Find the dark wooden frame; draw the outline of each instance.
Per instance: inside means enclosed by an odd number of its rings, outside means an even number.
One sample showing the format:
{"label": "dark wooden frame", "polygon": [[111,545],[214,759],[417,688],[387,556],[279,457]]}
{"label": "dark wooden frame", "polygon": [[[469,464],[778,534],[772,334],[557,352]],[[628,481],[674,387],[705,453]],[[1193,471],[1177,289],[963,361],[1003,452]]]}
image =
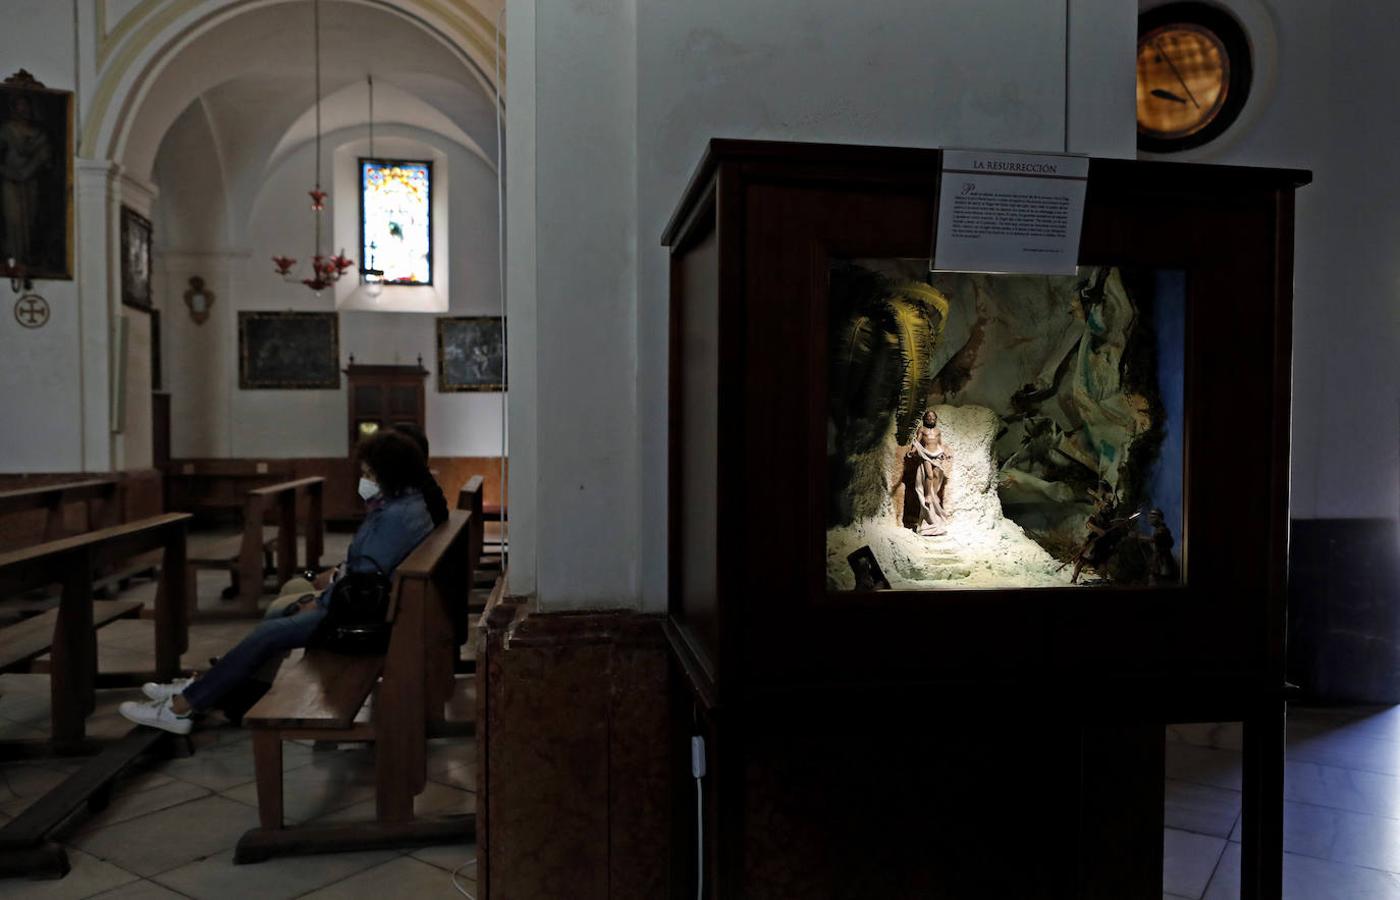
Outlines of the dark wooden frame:
{"label": "dark wooden frame", "polygon": [[[121,298],[124,305],[148,312],[152,312],[152,241],[153,231],[151,221],[129,206],[122,205],[120,219],[120,264]],[[136,284],[132,279],[128,264],[130,253],[138,247],[145,255],[146,279],[144,286]]]}
{"label": "dark wooden frame", "polygon": [[[722,752],[711,760],[710,882],[737,891],[742,859],[743,735],[821,719],[833,709],[862,709],[861,721],[885,715],[902,719],[936,695],[941,706],[973,711],[1053,682],[1066,717],[1150,727],[1173,721],[1244,720],[1246,732],[1244,897],[1274,896],[1281,876],[1284,579],[1286,574],[1293,189],[1310,181],[1309,173],[1095,159],[1091,163],[1080,262],[1186,271],[1188,351],[1183,556],[1189,554],[1190,583],[1171,589],[1098,588],[829,594],[825,588],[826,302],[831,258],[927,258],[934,222],[939,150],[713,140],[662,240],[672,253],[669,632],[679,670]],[[688,298],[717,318],[715,358],[687,360]],[[781,413],[789,437],[782,467],[772,464],[771,420]],[[715,481],[688,448],[714,430]],[[1253,400],[1248,420],[1215,384]],[[1248,473],[1219,461],[1248,458]],[[687,394],[686,378],[709,380]],[[713,407],[695,406],[710,391]],[[702,466],[687,480],[686,462]]]}
{"label": "dark wooden frame", "polygon": [[365,248],[364,165],[368,163],[387,165],[422,165],[427,168],[429,181],[428,192],[429,219],[428,224],[428,267],[429,277],[427,281],[410,283],[406,282],[385,280],[383,284],[387,286],[410,287],[431,287],[434,282],[434,262],[433,247],[435,216],[433,211],[434,181],[433,162],[429,160],[415,160],[378,157],[359,157],[357,163],[357,188],[359,208],[359,242],[361,262],[360,273],[363,280],[367,271],[366,266],[368,259]]}
{"label": "dark wooden frame", "polygon": [[65,261],[62,269],[36,267],[24,259],[19,261],[25,268],[26,277],[37,280],[72,280],[75,237],[74,202],[74,169],[75,143],[74,92],[47,88],[22,69],[0,84],[0,103],[7,108],[12,94],[24,93],[61,98],[65,109],[64,142],[62,148],[53,148],[53,162],[64,168],[65,240]]}
{"label": "dark wooden frame", "polygon": [[445,356],[445,350],[448,338],[447,333],[449,323],[460,322],[497,321],[501,322],[501,332],[503,342],[505,337],[505,316],[458,316],[454,317],[438,317],[436,321],[436,344],[437,350],[438,392],[505,392],[509,374],[505,371],[505,356],[503,351],[501,381],[497,383],[472,384],[453,382],[449,382]]}
{"label": "dark wooden frame", "polygon": [[[257,389],[338,389],[340,385],[339,356],[338,314],[333,312],[255,311],[242,310],[238,312],[239,333],[239,387],[244,390]],[[250,370],[249,356],[252,350],[247,324],[256,320],[301,320],[318,319],[327,322],[330,327],[328,345],[316,349],[325,356],[335,374],[321,379],[310,378],[272,381],[255,379]]]}

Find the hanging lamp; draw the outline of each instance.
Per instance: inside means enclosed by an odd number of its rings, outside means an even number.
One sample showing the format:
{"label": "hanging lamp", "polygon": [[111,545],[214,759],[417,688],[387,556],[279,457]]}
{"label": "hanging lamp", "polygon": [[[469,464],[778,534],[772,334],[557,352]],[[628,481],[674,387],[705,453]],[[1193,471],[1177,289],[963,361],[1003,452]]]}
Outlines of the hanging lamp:
{"label": "hanging lamp", "polygon": [[322,220],[327,194],[321,187],[322,141],[321,105],[320,16],[320,0],[313,0],[313,44],[315,83],[315,187],[308,193],[311,199],[314,216],[314,242],[310,275],[299,279],[293,269],[297,262],[295,258],[280,255],[272,257],[277,273],[290,283],[298,281],[318,295],[327,287],[339,281],[346,271],[354,266],[354,261],[343,255],[343,250],[331,256],[321,252],[322,234]]}

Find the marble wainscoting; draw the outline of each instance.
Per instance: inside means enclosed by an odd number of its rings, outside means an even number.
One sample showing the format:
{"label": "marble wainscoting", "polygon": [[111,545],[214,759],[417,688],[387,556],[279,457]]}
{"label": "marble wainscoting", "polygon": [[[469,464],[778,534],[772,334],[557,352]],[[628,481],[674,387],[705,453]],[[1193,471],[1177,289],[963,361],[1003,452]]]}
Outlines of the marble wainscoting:
{"label": "marble wainscoting", "polygon": [[1290,554],[1288,679],[1300,686],[1306,698],[1327,702],[1387,704],[1400,703],[1400,605],[1394,602],[1400,591],[1400,529],[1396,519],[1299,519],[1292,522]]}
{"label": "marble wainscoting", "polygon": [[668,658],[661,617],[621,611],[542,614],[508,601],[488,612],[481,630],[478,671],[485,680],[479,693],[480,791],[477,828],[479,861],[478,882],[483,897],[645,900],[665,896],[669,849]]}

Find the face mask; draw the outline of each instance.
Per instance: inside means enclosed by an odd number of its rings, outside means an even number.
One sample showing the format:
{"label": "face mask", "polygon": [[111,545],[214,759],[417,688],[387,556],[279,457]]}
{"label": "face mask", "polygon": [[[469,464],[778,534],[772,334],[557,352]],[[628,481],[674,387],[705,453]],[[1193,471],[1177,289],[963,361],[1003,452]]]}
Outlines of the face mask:
{"label": "face mask", "polygon": [[380,494],[380,487],[376,482],[368,478],[362,476],[359,481],[358,486],[358,492],[364,501],[368,502],[372,500]]}

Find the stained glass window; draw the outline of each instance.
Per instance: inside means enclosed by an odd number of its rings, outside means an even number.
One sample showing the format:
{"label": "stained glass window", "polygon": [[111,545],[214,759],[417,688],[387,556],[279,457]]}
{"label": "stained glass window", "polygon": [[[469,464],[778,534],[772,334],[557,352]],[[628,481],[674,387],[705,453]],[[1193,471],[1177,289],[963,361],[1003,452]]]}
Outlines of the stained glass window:
{"label": "stained glass window", "polygon": [[384,284],[427,285],[432,284],[431,253],[431,162],[361,158],[360,163],[361,185],[361,249],[362,271],[382,270]]}

